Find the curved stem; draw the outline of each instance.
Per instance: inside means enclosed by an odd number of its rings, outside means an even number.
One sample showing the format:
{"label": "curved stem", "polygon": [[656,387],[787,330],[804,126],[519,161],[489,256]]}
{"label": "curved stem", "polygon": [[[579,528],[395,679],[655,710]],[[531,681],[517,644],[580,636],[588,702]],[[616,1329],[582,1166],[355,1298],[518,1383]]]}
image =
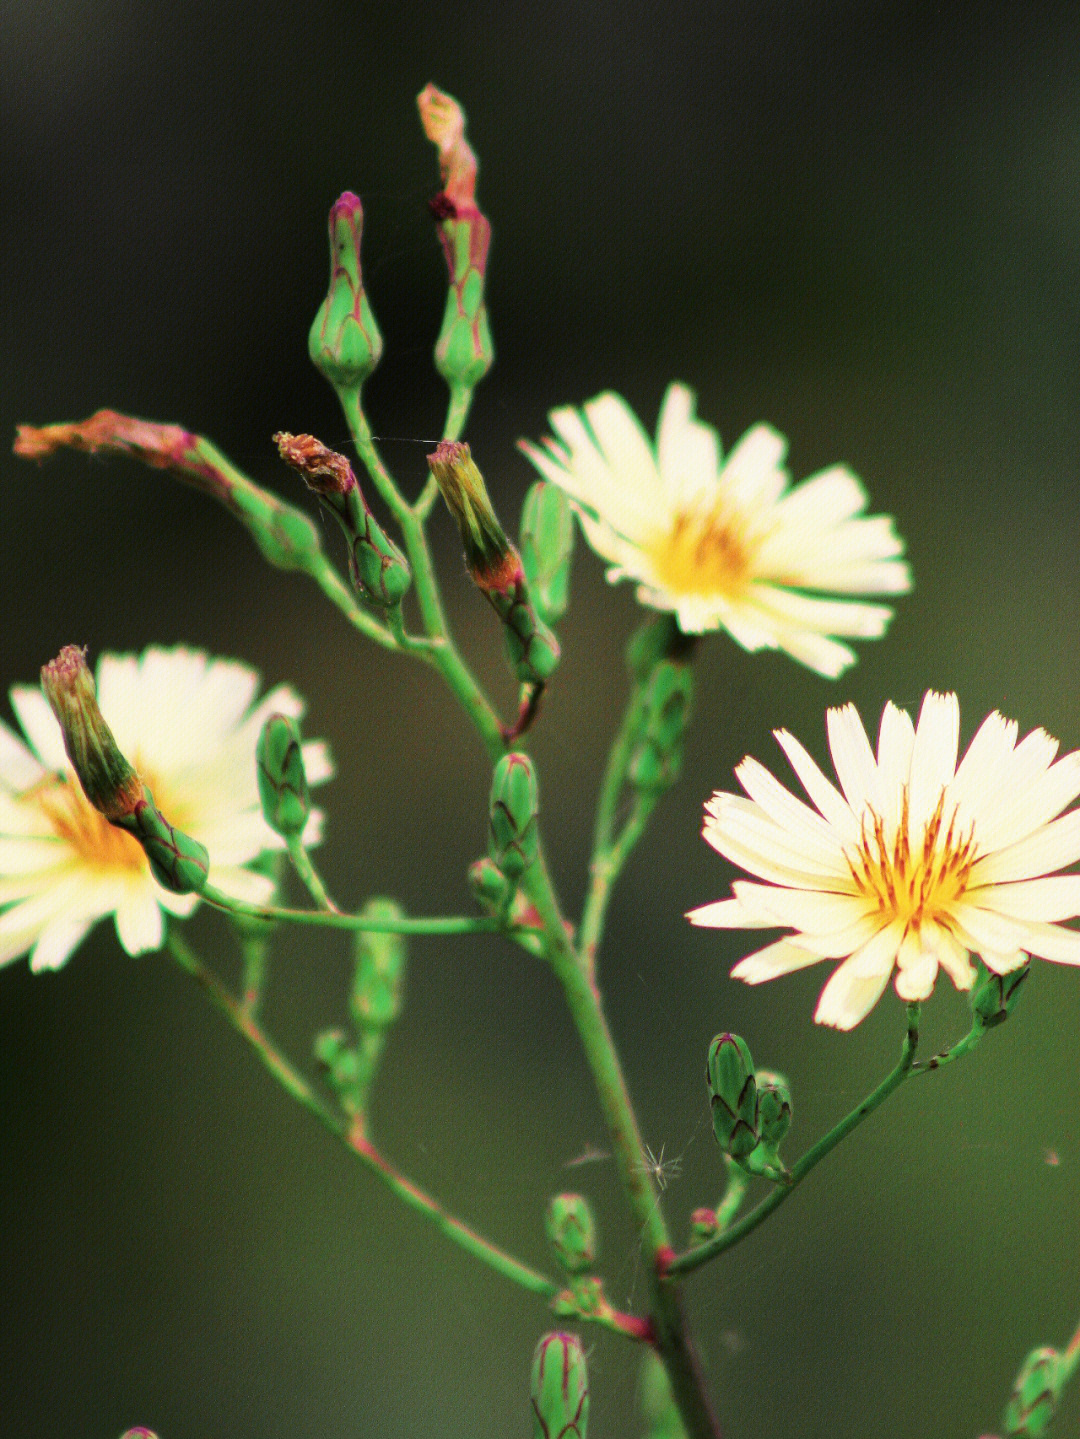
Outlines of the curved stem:
{"label": "curved stem", "polygon": [[477,917],[455,916],[443,917],[383,919],[331,910],[306,910],[256,904],[232,898],[208,884],[199,897],[214,907],[235,915],[366,932],[427,935],[448,935],[503,932],[512,934],[512,926],[496,917],[483,916]]}
{"label": "curved stem", "polygon": [[918,1040],[919,1004],[908,1004],[908,1026],[898,1064],[864,1100],[811,1148],[792,1168],[789,1182],[778,1186],[754,1209],[742,1219],[703,1243],[674,1258],[668,1268],[669,1274],[687,1274],[698,1268],[748,1235],[782,1204],[817,1163],[879,1106],[911,1073]]}
{"label": "curved stem", "polygon": [[953,1062],[971,1051],[981,1040],[987,1031],[985,1026],[976,1025],[960,1040],[952,1046],[922,1061],[916,1062],[912,1067],[912,1075],[922,1075],[932,1072]]}
{"label": "curved stem", "polygon": [[641,837],[656,803],[656,797],[638,794],[631,813],[615,841],[594,853],[590,866],[590,884],[582,917],[579,935],[579,948],[590,976],[595,972],[596,957],[612,889],[633,848]]}
{"label": "curved stem", "polygon": [[331,601],[345,616],[355,628],[385,648],[393,650],[398,648],[398,641],[382,622],[371,615],[360,606],[351,590],[328,560],[317,568],[309,568],[308,572]]}
{"label": "curved stem", "polygon": [[298,875],[319,907],[327,913],[341,913],[332,901],[299,836],[291,836],[286,842],[290,859]]}

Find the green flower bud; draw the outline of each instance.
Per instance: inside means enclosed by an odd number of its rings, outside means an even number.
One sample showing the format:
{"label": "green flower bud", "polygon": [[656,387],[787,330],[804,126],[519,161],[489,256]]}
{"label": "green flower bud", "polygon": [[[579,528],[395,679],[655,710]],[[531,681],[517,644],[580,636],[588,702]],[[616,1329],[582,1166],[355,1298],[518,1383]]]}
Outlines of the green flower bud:
{"label": "green flower bud", "polygon": [[472,388],[485,376],[495,357],[484,299],[484,289],[491,228],[487,218],[480,212],[475,199],[477,164],[475,155],[465,139],[465,116],[459,104],[450,96],[429,83],[417,99],[425,134],[438,146],[442,189],[429,206],[436,222],[447,265],[450,285],[442,326],[435,348],[435,367],[451,388]]}
{"label": "green flower bud", "polygon": [[538,787],[532,763],[526,754],[512,752],[502,757],[495,767],[490,797],[489,854],[506,878],[517,879],[536,861],[538,850]]}
{"label": "green flower bud", "polygon": [[472,459],[468,445],[444,440],[428,458],[429,467],[462,536],[467,566],[473,579],[502,620],[508,650],[516,675],[524,683],[545,683],[559,662],[560,652],[557,640],[533,606],[520,556],[507,537],[495,515],[482,475]]}
{"label": "green flower bud", "polygon": [[382,339],[363,286],[360,254],[363,214],[360,199],[352,192],[344,192],[330,209],[329,230],[331,274],[329,290],[316,315],[309,334],[309,354],[314,365],[336,389],[358,389],[378,364],[382,351]]}
{"label": "green flower bud", "polygon": [[643,1360],[640,1381],[640,1393],[642,1416],[645,1426],[644,1439],[686,1439],[685,1430],[675,1404],[667,1374],[660,1359],[655,1350],[648,1349]]}
{"label": "green flower bud", "polygon": [[41,684],[46,697],[61,727],[65,750],[90,804],[112,822],[130,815],[145,796],[142,781],[120,750],[98,707],[95,682],[86,663],[84,648],[68,645],[41,670]]}
{"label": "green flower bud", "polygon": [[661,659],[688,660],[696,645],[698,637],[684,634],[679,628],[674,615],[661,613],[651,616],[641,624],[631,637],[626,650],[626,662],[634,681],[644,685]]}
{"label": "green flower bud", "polygon": [[706,1078],[709,1091],[714,1132],[720,1148],[734,1158],[742,1158],[750,1154],[759,1141],[758,1096],[754,1066],[748,1047],[742,1038],[730,1032],[715,1036],[709,1048]]}
{"label": "green flower bud", "polygon": [[[351,1014],[358,1029],[385,1030],[397,1020],[402,1009],[407,947],[405,935],[393,933],[374,933],[358,931],[355,938],[355,965],[353,987],[350,1000]],[[373,921],[403,919],[403,912],[394,900],[387,898],[372,898],[364,906],[360,917]]]}
{"label": "green flower bud", "polygon": [[411,582],[411,571],[405,556],[377,522],[368,505],[351,466],[345,456],[331,450],[313,436],[279,432],[273,437],[283,460],[297,471],[340,525],[348,541],[350,574],[354,585],[370,603],[386,607],[400,603]]}
{"label": "green flower bud", "polygon": [[700,1207],[693,1210],[690,1219],[690,1235],[692,1244],[700,1244],[713,1237],[719,1232],[720,1226],[718,1216],[715,1210],[707,1207]]}
{"label": "green flower bud", "polygon": [[468,878],[469,886],[480,908],[490,914],[496,914],[503,910],[512,891],[512,886],[492,859],[487,856],[476,861],[469,867]]}
{"label": "green flower bud", "polygon": [[341,1029],[329,1029],[317,1034],[314,1044],[314,1057],[323,1070],[327,1084],[333,1091],[343,1111],[354,1119],[364,1115],[378,1053],[352,1046]]}
{"label": "green flower bud", "polygon": [[758,1114],[760,1139],[762,1144],[775,1151],[788,1132],[793,1116],[793,1103],[790,1087],[784,1075],[771,1071],[757,1070],[756,1077],[758,1096]]}
{"label": "green flower bud", "polygon": [[638,790],[651,794],[660,793],[676,781],[681,768],[684,736],[689,720],[693,689],[693,676],[690,666],[684,662],[663,658],[655,665],[646,685],[642,717],[636,745],[628,767],[628,780]]}
{"label": "green flower bud", "polygon": [[209,854],[204,846],[169,823],[156,807],[151,792],[144,786],[144,798],[131,815],[112,821],[132,835],[143,847],[153,876],[162,887],[178,894],[202,892],[208,882]]}
{"label": "green flower bud", "polygon": [[1056,1412],[1062,1385],[1060,1355],[1052,1347],[1044,1346],[1035,1349],[1027,1356],[1016,1378],[1003,1420],[1007,1439],[1042,1439],[1048,1432]]}
{"label": "green flower bud", "polygon": [[570,565],[575,535],[573,517],[568,498],[558,486],[538,480],[529,489],[523,506],[520,529],[522,566],[538,613],[548,624],[557,623],[568,606]]}
{"label": "green flower bud", "polygon": [[268,825],[284,838],[302,835],[310,811],[309,794],[298,727],[292,719],[280,713],[269,715],[262,728],[256,747],[257,782],[263,814]]}
{"label": "green flower bud", "polygon": [[969,995],[969,1000],[974,1025],[984,1029],[995,1027],[1006,1019],[1018,1003],[1021,989],[1030,972],[1030,960],[1022,966],[1005,974],[998,974],[988,969],[981,959],[976,959],[977,975]]}
{"label": "green flower bud", "polygon": [[587,1439],[587,1424],[589,1404],[588,1378],[584,1350],[578,1336],[554,1331],[540,1340],[534,1353],[531,1376],[531,1400],[534,1413],[534,1439]]}
{"label": "green flower bud", "polygon": [[568,1274],[575,1275],[588,1272],[596,1266],[596,1237],[595,1222],[590,1208],[583,1196],[573,1193],[563,1193],[553,1197],[549,1204],[545,1218],[546,1233],[559,1263]]}

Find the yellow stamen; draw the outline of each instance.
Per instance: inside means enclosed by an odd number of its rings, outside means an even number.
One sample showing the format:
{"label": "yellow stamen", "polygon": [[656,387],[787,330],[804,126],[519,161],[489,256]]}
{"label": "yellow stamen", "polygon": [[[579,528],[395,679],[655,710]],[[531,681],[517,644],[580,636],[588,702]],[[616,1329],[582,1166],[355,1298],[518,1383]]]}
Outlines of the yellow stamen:
{"label": "yellow stamen", "polygon": [[50,776],[20,796],[22,801],[35,804],[44,814],[56,836],[70,844],[81,861],[96,868],[144,871],[149,868],[142,848],[132,836],[108,822],[105,817],[90,805],[77,781],[71,777]]}
{"label": "yellow stamen", "polygon": [[710,510],[679,512],[668,532],[660,537],[649,549],[658,580],[665,589],[674,594],[734,595],[744,587],[750,574],[750,547],[745,527],[734,515],[724,513],[723,500],[717,500]]}
{"label": "yellow stamen", "polygon": [[864,814],[855,855],[847,857],[852,876],[861,891],[886,917],[903,921],[907,929],[918,929],[926,919],[941,919],[941,910],[963,894],[977,854],[973,828],[962,838],[956,831],[956,809],[942,835],[945,805],[944,789],[924,830],[921,844],[912,849],[909,837],[909,795],[906,785],[902,792],[901,813],[891,845],[887,841],[883,819],[870,808]]}

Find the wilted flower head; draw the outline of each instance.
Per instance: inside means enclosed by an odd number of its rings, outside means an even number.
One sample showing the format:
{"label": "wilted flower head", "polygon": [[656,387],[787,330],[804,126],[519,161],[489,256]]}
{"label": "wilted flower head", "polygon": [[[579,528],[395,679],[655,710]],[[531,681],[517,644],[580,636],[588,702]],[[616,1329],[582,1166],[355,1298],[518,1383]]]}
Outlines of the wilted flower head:
{"label": "wilted flower head", "polygon": [[695,418],[693,391],[673,383],[663,400],[655,447],[626,403],[616,393],[602,393],[579,410],[569,407],[553,410],[548,418],[556,435],[537,446],[521,440],[520,447],[545,477],[572,497],[589,544],[609,564],[608,579],[633,579],[641,603],[673,613],[686,634],[724,628],[748,651],[779,648],[823,675],[836,676],[855,660],[854,651],[834,637],[878,637],[892,616],[890,607],[833,596],[901,593],[910,587],[910,576],[889,516],[864,517],[867,496],[859,480],[843,464],[829,467],[789,490],[785,438],[764,423],[750,428],[723,462],[717,432]]}
{"label": "wilted flower head", "polygon": [[[48,677],[60,703],[77,707],[73,719],[93,744],[79,765],[90,778],[102,776],[101,799],[114,780],[119,794],[134,772],[173,824],[199,839],[210,852],[209,882],[234,898],[264,903],[273,883],[250,867],[262,852],[284,846],[261,816],[254,751],[263,721],[274,711],[298,717],[305,705],[289,686],[279,686],[255,704],[258,674],[247,666],[192,650],[149,648],[141,656],[103,654],[98,661],[94,724],[84,726],[86,693],[93,694],[93,682],[78,650],[61,656],[60,670]],[[0,722],[0,965],[28,952],[34,971],[60,967],[97,921],[113,914],[120,943],[130,955],[162,946],[165,911],[185,917],[198,905],[197,895],[169,893],[156,882],[143,849],[133,836],[112,824],[87,798],[66,753],[60,725],[40,689],[16,685],[10,699],[27,742]],[[332,767],[324,744],[315,740],[302,747],[309,782],[328,779]],[[312,813],[304,841],[318,842],[322,814]]]}
{"label": "wilted flower head", "polygon": [[732,897],[689,912],[693,923],[724,928],[789,928],[793,932],[743,959],[731,974],[755,984],[827,959],[843,959],[824,988],[816,1010],[817,1021],[850,1030],[874,1005],[896,969],[896,991],[906,1002],[927,999],[942,967],[960,990],[970,989],[976,974],[969,955],[975,952],[996,975],[1016,971],[1032,956],[1080,965],[1080,933],[1058,922],[1080,915],[1080,874],[1055,874],[1080,859],[1080,808],[1062,813],[1080,794],[1080,750],[1054,761],[1059,744],[1039,728],[1017,743],[1018,725],[995,712],[984,721],[958,765],[959,710],[956,695],[927,693],[917,724],[890,702],[883,713],[875,756],[854,705],[828,711],[829,745],[840,786],[837,790],[795,738],[781,729],[775,735],[812,803],[798,799],[749,756],[735,770],[746,797],[718,791],[706,805],[705,839],[724,856],[762,882],[735,880]]}

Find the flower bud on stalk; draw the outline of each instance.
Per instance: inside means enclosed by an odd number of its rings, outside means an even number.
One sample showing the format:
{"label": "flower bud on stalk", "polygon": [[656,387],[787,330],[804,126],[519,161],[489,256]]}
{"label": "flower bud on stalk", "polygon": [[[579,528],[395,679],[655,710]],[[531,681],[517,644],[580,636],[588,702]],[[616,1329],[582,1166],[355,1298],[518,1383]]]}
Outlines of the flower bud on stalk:
{"label": "flower bud on stalk", "polygon": [[273,437],[282,459],[299,473],[307,486],[316,493],[324,506],[338,521],[348,541],[350,575],[354,585],[371,603],[384,607],[399,604],[411,584],[411,572],[405,556],[378,524],[367,503],[350,463],[345,456],[331,450],[311,435],[293,435],[280,431]]}
{"label": "flower bud on stalk", "polygon": [[700,1207],[693,1210],[690,1219],[690,1235],[692,1244],[700,1244],[712,1238],[719,1232],[720,1226],[718,1216],[715,1210],[707,1207]]}
{"label": "flower bud on stalk", "polygon": [[447,265],[450,285],[442,327],[434,349],[436,369],[450,387],[473,387],[485,376],[495,357],[484,299],[484,286],[491,231],[489,220],[478,209],[475,198],[477,158],[465,139],[465,117],[459,103],[430,83],[416,98],[425,134],[438,147],[442,189],[429,205],[436,222]]}
{"label": "flower bud on stalk", "polygon": [[974,1025],[982,1029],[992,1028],[1005,1021],[1018,1003],[1021,989],[1030,972],[1030,962],[1003,975],[990,971],[980,958],[977,962],[977,975],[969,995],[969,1000]]}
{"label": "flower bud on stalk", "polygon": [[263,815],[268,825],[285,839],[302,835],[310,810],[309,790],[303,761],[300,734],[295,721],[279,712],[269,716],[262,727],[256,747],[256,776]]}
{"label": "flower bud on stalk", "polygon": [[736,1159],[749,1155],[759,1142],[758,1094],[754,1066],[748,1047],[742,1038],[730,1032],[715,1036],[709,1047],[706,1077],[709,1091],[714,1134],[721,1149]]}
{"label": "flower bud on stalk", "polygon": [[1051,1346],[1035,1348],[1026,1358],[1016,1378],[1003,1420],[1006,1439],[1042,1439],[1048,1432],[1057,1409],[1062,1384],[1060,1356]]}
{"label": "flower bud on stalk", "polygon": [[470,865],[468,871],[468,881],[470,889],[479,907],[490,915],[502,912],[513,892],[513,886],[491,858],[485,856]]}
{"label": "flower bud on stalk", "polygon": [[775,1152],[789,1130],[793,1115],[793,1103],[790,1087],[785,1077],[777,1072],[759,1069],[756,1073],[758,1097],[758,1113],[760,1140],[763,1145]]}
{"label": "flower bud on stalk", "polygon": [[503,623],[508,651],[516,674],[523,683],[544,684],[556,668],[561,652],[557,641],[532,604],[520,555],[509,541],[494,512],[483,479],[466,444],[443,441],[427,459],[448,508],[458,526],[464,544],[466,564],[475,583],[490,602]]}
{"label": "flower bud on stalk", "polygon": [[522,565],[537,612],[547,624],[557,623],[568,606],[570,562],[574,544],[574,523],[568,499],[560,487],[538,480],[530,487],[523,506],[520,529]]}
{"label": "flower bud on stalk", "polygon": [[[351,1015],[358,1030],[386,1030],[398,1019],[402,1008],[405,969],[407,956],[407,941],[402,934],[358,931],[355,940],[355,965],[353,987],[350,1000]],[[371,921],[391,921],[403,918],[403,912],[395,901],[389,898],[376,897],[369,900],[361,912],[361,918]]]}
{"label": "flower bud on stalk", "polygon": [[358,390],[377,365],[381,356],[383,342],[363,286],[360,255],[363,215],[360,198],[348,190],[340,196],[329,211],[329,229],[331,277],[328,292],[317,313],[309,332],[309,354],[314,365],[336,390]]}
{"label": "flower bud on stalk", "polygon": [[143,848],[156,881],[174,893],[200,892],[206,885],[210,859],[204,846],[171,825],[157,809],[152,795],[119,748],[97,705],[95,684],[85,660],[85,649],[68,645],[41,672],[41,687],[61,727],[65,750],[89,803],[112,824],[132,834]]}
{"label": "flower bud on stalk", "polygon": [[586,1439],[589,1402],[588,1379],[584,1350],[578,1336],[554,1331],[540,1340],[534,1352],[531,1377],[531,1400],[534,1413],[534,1439]]}
{"label": "flower bud on stalk", "polygon": [[596,1266],[596,1234],[595,1223],[590,1207],[582,1195],[571,1193],[563,1193],[553,1197],[549,1204],[545,1218],[546,1234],[559,1263],[569,1276],[587,1273]]}
{"label": "flower bud on stalk", "polygon": [[512,752],[502,757],[495,767],[490,797],[489,818],[489,853],[501,873],[510,879],[516,879],[527,871],[538,856],[538,788],[531,760],[524,753]]}
{"label": "flower bud on stalk", "polygon": [[323,1070],[327,1084],[333,1091],[343,1111],[353,1120],[362,1120],[366,1111],[368,1095],[376,1058],[351,1045],[345,1033],[339,1029],[329,1029],[317,1034],[314,1044],[314,1057]]}
{"label": "flower bud on stalk", "polygon": [[246,527],[265,558],[279,569],[313,572],[324,564],[318,530],[306,515],[257,486],[232,466],[223,454],[206,439],[175,425],[162,425],[104,409],[82,422],[56,424],[43,427],[18,426],[14,454],[41,462],[65,447],[92,454],[107,453],[126,454],[154,468],[167,469],[224,504]]}
{"label": "flower bud on stalk", "polygon": [[683,741],[689,721],[693,692],[693,674],[689,664],[663,657],[654,667],[646,684],[642,717],[636,745],[628,766],[628,779],[635,788],[647,794],[660,794],[675,782],[681,769],[683,753]]}

